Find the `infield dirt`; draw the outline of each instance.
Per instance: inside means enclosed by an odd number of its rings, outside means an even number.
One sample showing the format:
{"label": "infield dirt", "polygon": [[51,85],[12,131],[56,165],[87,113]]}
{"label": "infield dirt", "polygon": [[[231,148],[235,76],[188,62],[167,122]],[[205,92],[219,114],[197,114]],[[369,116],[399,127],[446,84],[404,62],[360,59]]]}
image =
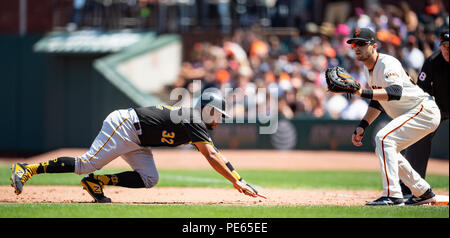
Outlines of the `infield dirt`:
{"label": "infield dirt", "polygon": [[[156,187],[149,189],[131,189],[109,186],[105,187],[105,194],[112,199],[113,203],[136,204],[191,204],[256,205],[284,205],[288,206],[319,205],[359,206],[380,196],[382,190],[352,190],[296,189],[260,189],[261,194],[267,195],[267,199],[249,197],[239,193],[230,184],[230,189],[216,188],[192,188]],[[359,152],[315,151],[298,151],[224,150],[222,152],[238,171],[242,169],[299,170],[350,170],[375,171],[379,170],[378,160],[373,153]],[[15,195],[12,188],[8,186],[0,186],[0,203],[90,203],[93,199],[79,186],[29,186],[24,187],[24,192],[20,196]],[[206,160],[198,152],[190,150],[154,150],[155,163],[159,169],[212,169]],[[61,149],[29,158],[2,158],[0,163],[12,163],[18,161],[30,163],[40,162],[62,156],[75,156],[83,154],[87,149]],[[449,161],[431,159],[428,165],[428,173],[444,175],[449,175]],[[109,164],[104,168],[127,168],[128,166],[120,157]],[[448,189],[446,190],[434,190],[438,195],[449,195]]]}

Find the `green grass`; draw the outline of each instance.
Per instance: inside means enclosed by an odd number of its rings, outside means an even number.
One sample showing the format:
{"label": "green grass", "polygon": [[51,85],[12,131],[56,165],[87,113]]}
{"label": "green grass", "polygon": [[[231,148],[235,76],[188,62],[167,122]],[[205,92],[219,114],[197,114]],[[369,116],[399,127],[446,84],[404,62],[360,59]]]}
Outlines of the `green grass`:
{"label": "green grass", "polygon": [[[257,186],[268,188],[306,188],[329,189],[327,188],[356,190],[365,189],[382,189],[380,173],[375,171],[271,171],[243,170],[238,172],[246,181]],[[159,170],[160,178],[159,182],[157,186],[162,187],[212,187],[221,188],[230,187],[229,182],[216,172],[212,170]],[[62,174],[46,174],[34,176],[26,185],[78,185],[83,176],[69,173]],[[434,189],[449,189],[449,177],[441,175],[429,174],[426,179]],[[6,166],[0,166],[0,185],[9,185],[10,169]],[[106,169],[95,172],[96,174],[115,173],[125,170],[109,170]]]}
{"label": "green grass", "polygon": [[104,204],[0,204],[0,218],[118,218],[116,217],[124,218],[449,218],[449,211],[448,207],[356,207],[332,206],[300,206],[296,207],[290,206],[233,206],[211,205],[136,205]]}
{"label": "green grass", "polygon": [[[422,206],[414,207],[375,207],[315,206],[235,206],[213,205],[148,205],[142,204],[138,205],[116,204],[0,204],[0,218],[111,218],[115,217],[128,218],[261,218],[449,218],[449,206],[441,207]],[[367,189],[381,189],[381,180],[379,172],[369,171],[269,171],[243,170],[238,172],[250,183],[261,187],[271,188],[348,189],[352,190]],[[225,187],[230,188],[230,183],[217,173],[212,170],[159,170],[160,178],[158,186],[163,187],[177,186],[184,187]],[[34,176],[26,185],[74,185],[79,186],[79,181],[84,176],[68,173],[63,174],[47,174]],[[429,174],[426,179],[435,189],[449,189],[449,176]],[[0,166],[0,185],[9,185],[10,170],[9,166]],[[116,173],[124,170],[106,170],[96,171],[96,174]]]}

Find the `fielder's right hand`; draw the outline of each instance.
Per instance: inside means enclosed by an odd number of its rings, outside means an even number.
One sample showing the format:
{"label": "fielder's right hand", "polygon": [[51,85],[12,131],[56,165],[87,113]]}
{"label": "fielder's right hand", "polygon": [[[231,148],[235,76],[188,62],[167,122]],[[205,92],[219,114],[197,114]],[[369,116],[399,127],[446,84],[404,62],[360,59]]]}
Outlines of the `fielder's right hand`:
{"label": "fielder's right hand", "polygon": [[362,146],[364,144],[360,141],[362,141],[363,135],[365,130],[363,128],[359,127],[357,127],[352,135],[352,141],[353,145],[354,145],[358,147]]}

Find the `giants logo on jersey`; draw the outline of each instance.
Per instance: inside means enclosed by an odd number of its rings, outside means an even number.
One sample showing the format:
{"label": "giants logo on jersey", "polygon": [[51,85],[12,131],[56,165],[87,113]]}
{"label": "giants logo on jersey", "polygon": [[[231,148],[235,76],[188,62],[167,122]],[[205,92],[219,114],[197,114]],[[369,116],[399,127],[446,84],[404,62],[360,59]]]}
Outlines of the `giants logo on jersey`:
{"label": "giants logo on jersey", "polygon": [[388,73],[384,76],[387,78],[393,77],[397,78],[401,77],[397,74],[398,73],[392,72]]}

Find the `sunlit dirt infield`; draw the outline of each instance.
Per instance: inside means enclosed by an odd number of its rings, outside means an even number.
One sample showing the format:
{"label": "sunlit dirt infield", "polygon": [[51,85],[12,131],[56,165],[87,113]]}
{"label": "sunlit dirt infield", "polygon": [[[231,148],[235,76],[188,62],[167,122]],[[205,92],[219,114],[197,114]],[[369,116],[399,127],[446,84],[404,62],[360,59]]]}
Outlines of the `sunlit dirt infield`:
{"label": "sunlit dirt infield", "polygon": [[[359,206],[377,198],[381,195],[381,190],[375,190],[287,189],[260,188],[259,191],[268,199],[248,197],[234,190],[230,183],[230,188],[194,188],[156,187],[149,189],[131,189],[109,186],[105,187],[105,194],[112,199],[113,203],[134,204],[177,204],[194,205],[198,204],[249,205],[284,205],[288,206],[321,205]],[[220,152],[229,160],[238,171],[243,169],[304,171],[309,170],[342,170],[379,171],[378,160],[374,153],[358,152],[316,151],[283,151],[261,150],[224,150]],[[14,193],[12,186],[0,186],[0,203],[89,203],[94,200],[79,186],[36,186],[26,185],[22,194],[18,196]],[[159,169],[212,169],[208,163],[199,152],[191,150],[177,150],[153,150],[155,162]],[[1,164],[10,164],[17,161],[30,163],[39,162],[62,156],[76,156],[84,153],[87,149],[61,149],[29,158],[4,158],[0,160]],[[431,159],[428,165],[427,173],[449,175],[449,161]],[[109,164],[104,168],[121,168],[128,170],[128,166],[120,157]],[[444,190],[434,190],[438,195],[449,195],[448,189]],[[161,181],[165,177],[160,177]]]}

